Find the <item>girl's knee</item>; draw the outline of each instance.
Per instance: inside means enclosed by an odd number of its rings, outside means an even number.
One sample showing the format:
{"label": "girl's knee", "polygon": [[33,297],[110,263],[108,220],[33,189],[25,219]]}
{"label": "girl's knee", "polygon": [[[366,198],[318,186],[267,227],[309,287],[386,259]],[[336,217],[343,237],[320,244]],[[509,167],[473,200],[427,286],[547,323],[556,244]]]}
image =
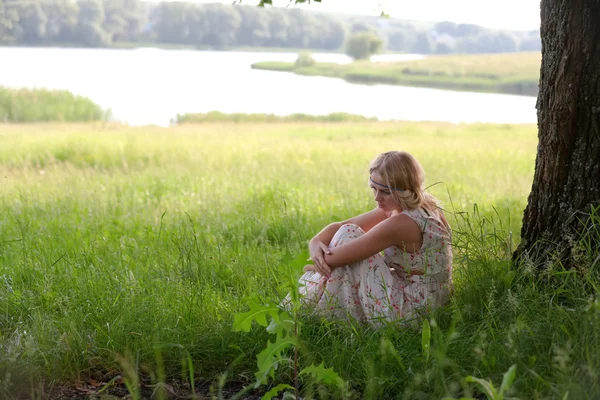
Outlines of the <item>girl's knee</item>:
{"label": "girl's knee", "polygon": [[341,245],[359,237],[366,233],[357,225],[353,224],[343,224],[338,230],[335,234],[331,242],[331,247],[335,247]]}

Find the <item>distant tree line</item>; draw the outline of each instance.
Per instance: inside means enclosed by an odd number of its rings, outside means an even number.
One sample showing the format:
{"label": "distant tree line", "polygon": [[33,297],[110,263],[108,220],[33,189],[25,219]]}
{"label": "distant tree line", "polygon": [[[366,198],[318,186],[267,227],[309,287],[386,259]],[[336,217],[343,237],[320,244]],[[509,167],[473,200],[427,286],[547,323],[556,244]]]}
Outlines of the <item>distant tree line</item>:
{"label": "distant tree line", "polygon": [[180,2],[145,2],[135,0],[0,0],[0,44],[23,45],[51,45],[103,47],[125,43],[149,43],[217,48],[248,46],[334,50],[342,49],[354,34],[371,33],[380,37],[384,49],[397,52],[430,54],[469,53],[487,53],[541,50],[539,31],[519,32],[494,30],[471,24],[457,24],[447,21],[436,23],[418,23],[392,18],[320,13],[291,8],[260,8],[251,6],[219,4],[199,4]]}
{"label": "distant tree line", "polygon": [[106,46],[119,41],[138,41],[147,21],[147,10],[139,0],[0,0],[0,43],[9,44],[32,45],[80,45],[90,47],[97,47]]}

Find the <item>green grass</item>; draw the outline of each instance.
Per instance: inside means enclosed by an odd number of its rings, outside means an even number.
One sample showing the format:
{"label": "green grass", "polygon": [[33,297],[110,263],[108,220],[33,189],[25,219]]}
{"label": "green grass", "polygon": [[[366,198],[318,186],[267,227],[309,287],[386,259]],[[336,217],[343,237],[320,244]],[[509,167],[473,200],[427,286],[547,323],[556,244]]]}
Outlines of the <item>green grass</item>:
{"label": "green grass", "polygon": [[253,64],[253,68],[267,70],[293,72],[298,74],[335,77],[358,83],[403,85],[457,90],[504,93],[533,96],[537,95],[541,57],[539,53],[533,52],[486,55],[463,55],[433,56],[421,60],[401,62],[380,62],[358,61],[348,64],[320,63],[307,67],[296,67],[293,63],[265,61]]}
{"label": "green grass", "polygon": [[230,122],[243,123],[275,123],[288,122],[292,123],[303,122],[354,122],[377,121],[377,118],[373,118],[340,112],[323,115],[312,115],[299,113],[281,116],[273,114],[267,114],[229,113],[225,113],[217,111],[213,111],[206,113],[198,113],[178,114],[173,122],[180,124],[199,123],[205,123],[209,122],[214,123]]}
{"label": "green grass", "polygon": [[20,89],[11,89],[0,86],[0,122],[78,122],[101,121],[107,120],[110,116],[110,112],[104,110],[88,98],[75,95],[68,91],[61,90],[33,89],[24,88]]}
{"label": "green grass", "polygon": [[[196,387],[216,383],[225,371],[229,382],[251,383],[256,366],[256,354],[264,348],[268,337],[262,328],[247,334],[232,331],[233,314],[247,310],[249,300],[258,296],[263,302],[277,302],[288,292],[287,284],[302,275],[291,260],[304,254],[307,240],[330,220],[346,218],[374,207],[366,182],[368,162],[383,150],[402,149],[413,153],[424,165],[431,190],[444,203],[454,229],[456,294],[451,306],[435,315],[429,359],[422,355],[420,331],[392,328],[377,331],[353,325],[304,320],[299,365],[324,362],[349,382],[357,398],[436,398],[477,395],[476,386],[464,379],[469,375],[488,379],[498,386],[504,372],[516,363],[517,377],[510,394],[523,398],[593,398],[599,396],[600,309],[595,289],[600,284],[591,265],[599,251],[583,246],[584,267],[579,278],[553,264],[538,278],[530,267],[511,270],[508,259],[518,240],[520,221],[532,180],[537,140],[535,126],[381,122],[315,123],[229,123],[133,128],[110,125],[0,125],[0,384],[0,397],[11,399],[46,386],[109,381],[130,366],[150,385],[163,374],[170,383],[189,381],[189,365],[193,365]],[[291,369],[282,364],[275,382],[293,382]],[[307,394],[327,390],[307,382],[303,386]]]}

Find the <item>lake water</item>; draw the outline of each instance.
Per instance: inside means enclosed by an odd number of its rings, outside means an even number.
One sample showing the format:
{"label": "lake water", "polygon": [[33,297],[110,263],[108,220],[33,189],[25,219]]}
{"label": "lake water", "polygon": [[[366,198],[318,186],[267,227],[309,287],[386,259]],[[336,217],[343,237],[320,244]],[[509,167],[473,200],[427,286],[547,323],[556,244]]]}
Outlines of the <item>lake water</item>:
{"label": "lake water", "polygon": [[[252,70],[250,64],[260,61],[294,61],[297,55],[292,53],[193,51],[189,50],[134,49],[130,50],[105,49],[15,48],[0,47],[0,85],[11,87],[38,87],[64,89],[88,97],[105,108],[110,108],[115,119],[133,125],[167,125],[178,113],[210,111],[287,114],[295,113],[326,114],[333,112],[345,112],[383,119],[447,121],[454,122],[533,123],[537,122],[534,97],[464,92],[386,85],[367,85],[353,84],[334,78],[300,76],[290,73]],[[350,62],[347,56],[336,54],[314,54],[317,61]],[[414,55],[381,55],[373,61],[420,58]]]}

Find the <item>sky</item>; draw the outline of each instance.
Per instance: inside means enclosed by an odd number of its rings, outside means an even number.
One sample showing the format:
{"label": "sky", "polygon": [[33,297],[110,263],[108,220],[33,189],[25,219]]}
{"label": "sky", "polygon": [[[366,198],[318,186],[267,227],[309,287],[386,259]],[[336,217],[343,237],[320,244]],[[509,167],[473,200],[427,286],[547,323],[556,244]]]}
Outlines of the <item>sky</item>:
{"label": "sky", "polygon": [[[321,4],[313,2],[307,5],[290,6],[317,11],[342,12],[357,14],[379,15],[382,9],[394,18],[437,22],[446,20],[458,23],[471,23],[493,28],[517,30],[528,30],[539,29],[540,21],[540,0],[535,0],[322,0]],[[217,2],[230,4],[235,0],[185,0],[198,3],[212,3]],[[289,5],[289,0],[272,0],[275,6],[285,6]],[[257,4],[259,0],[242,0],[242,4]]]}

